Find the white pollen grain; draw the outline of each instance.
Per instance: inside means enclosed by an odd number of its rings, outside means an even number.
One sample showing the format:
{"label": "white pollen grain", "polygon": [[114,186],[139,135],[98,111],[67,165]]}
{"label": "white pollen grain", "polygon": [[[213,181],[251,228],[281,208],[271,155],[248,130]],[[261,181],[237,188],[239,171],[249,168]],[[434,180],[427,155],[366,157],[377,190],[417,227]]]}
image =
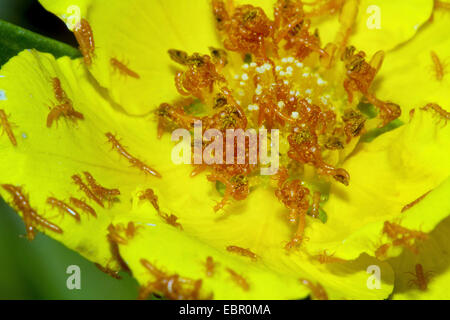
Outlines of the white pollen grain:
{"label": "white pollen grain", "polygon": [[307,76],[308,78],[310,74],[308,73],[303,73],[302,76],[306,78]]}
{"label": "white pollen grain", "polygon": [[0,100],[5,101],[3,100],[7,100],[6,94],[4,90],[0,90]]}
{"label": "white pollen grain", "polygon": [[241,67],[244,69],[248,69],[249,67],[249,65],[247,64],[245,64]]}
{"label": "white pollen grain", "polygon": [[255,69],[257,70],[256,71],[261,74],[265,73],[266,69],[263,67],[259,67]]}
{"label": "white pollen grain", "polygon": [[242,77],[242,80],[246,81],[250,78],[249,77],[247,73],[243,73],[245,74],[242,74],[241,79]]}
{"label": "white pollen grain", "polygon": [[325,85],[327,82],[324,80],[320,78],[318,78],[317,83],[319,85]]}
{"label": "white pollen grain", "polygon": [[299,113],[297,112],[292,112],[291,117],[294,119],[298,119],[299,117]]}
{"label": "white pollen grain", "polygon": [[279,101],[278,103],[278,107],[281,109],[285,107],[285,103],[283,101]]}
{"label": "white pollen grain", "polygon": [[306,92],[304,93],[308,94],[312,94],[312,90],[310,89],[308,89],[304,91]]}
{"label": "white pollen grain", "polygon": [[294,58],[292,57],[288,57],[287,60],[288,63],[293,63],[294,62]]}

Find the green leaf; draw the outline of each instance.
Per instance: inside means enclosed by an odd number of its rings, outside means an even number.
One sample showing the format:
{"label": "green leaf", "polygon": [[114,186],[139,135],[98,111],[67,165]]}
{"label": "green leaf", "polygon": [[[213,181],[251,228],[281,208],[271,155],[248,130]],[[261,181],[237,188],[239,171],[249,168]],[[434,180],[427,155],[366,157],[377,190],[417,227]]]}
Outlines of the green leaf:
{"label": "green leaf", "polygon": [[11,58],[15,56],[22,51],[26,49],[35,49],[39,51],[53,54],[57,58],[64,56],[68,56],[72,58],[76,58],[81,56],[79,50],[69,45],[43,36],[1,20],[0,21],[0,66],[6,63]]}

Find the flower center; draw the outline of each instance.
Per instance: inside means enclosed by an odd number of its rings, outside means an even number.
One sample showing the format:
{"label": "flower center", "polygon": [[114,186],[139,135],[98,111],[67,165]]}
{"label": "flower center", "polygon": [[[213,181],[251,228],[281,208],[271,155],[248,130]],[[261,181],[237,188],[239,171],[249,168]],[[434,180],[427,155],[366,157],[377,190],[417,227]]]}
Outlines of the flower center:
{"label": "flower center", "polygon": [[[400,109],[397,105],[377,99],[369,89],[381,65],[384,53],[378,52],[368,63],[364,52],[345,46],[354,17],[341,16],[342,26],[336,43],[329,43],[323,49],[317,32],[311,33],[309,16],[335,12],[342,3],[334,1],[336,6],[313,8],[306,14],[300,1],[280,0],[275,3],[274,20],[270,20],[262,9],[249,5],[234,7],[230,1],[212,0],[218,30],[224,41],[224,49],[210,48],[210,55],[191,54],[178,50],[169,50],[170,57],[184,67],[175,76],[177,90],[183,98],[169,104],[163,103],[157,111],[159,135],[180,127],[194,132],[195,122],[202,121],[202,130],[215,129],[226,135],[228,129],[257,130],[266,129],[277,130],[277,134],[269,133],[269,149],[280,155],[280,168],[270,182],[256,172],[262,164],[246,163],[196,164],[193,175],[207,170],[208,180],[215,183],[219,192],[223,191],[223,200],[215,207],[216,211],[223,209],[230,200],[240,201],[246,199],[252,187],[265,185],[273,188],[276,197],[287,207],[288,221],[297,225],[296,232],[286,248],[298,247],[304,239],[303,235],[308,214],[325,222],[326,214],[320,207],[326,199],[330,184],[338,182],[348,186],[351,174],[338,166],[344,160],[341,155],[350,153],[365,130],[367,119],[358,108],[359,101],[369,102],[378,110],[383,126],[400,116]],[[231,147],[233,152],[240,148],[247,157],[252,149],[251,141],[246,141],[243,145]],[[274,148],[273,143],[280,139],[279,148]],[[225,155],[230,152],[229,148],[222,148]],[[200,147],[194,143],[192,149]]]}

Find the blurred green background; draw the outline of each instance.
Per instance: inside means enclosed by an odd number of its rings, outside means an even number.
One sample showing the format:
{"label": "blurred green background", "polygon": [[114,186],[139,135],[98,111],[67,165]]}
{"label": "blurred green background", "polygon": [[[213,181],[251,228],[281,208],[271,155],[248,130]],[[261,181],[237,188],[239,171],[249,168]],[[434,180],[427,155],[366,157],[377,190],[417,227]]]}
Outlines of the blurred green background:
{"label": "blurred green background", "polygon": [[[22,237],[25,233],[24,224],[18,215],[0,198],[0,299],[137,299],[138,284],[130,275],[121,273],[123,280],[116,280],[98,270],[93,263],[83,258],[79,254],[68,249],[61,244],[42,234],[38,234],[35,240],[31,242]],[[70,44],[76,46],[73,35],[67,31],[64,24],[41,7],[37,0],[0,0],[0,19],[4,20],[39,33]],[[67,266],[76,265],[81,268],[81,290],[69,290],[65,284],[70,274],[66,274]]]}

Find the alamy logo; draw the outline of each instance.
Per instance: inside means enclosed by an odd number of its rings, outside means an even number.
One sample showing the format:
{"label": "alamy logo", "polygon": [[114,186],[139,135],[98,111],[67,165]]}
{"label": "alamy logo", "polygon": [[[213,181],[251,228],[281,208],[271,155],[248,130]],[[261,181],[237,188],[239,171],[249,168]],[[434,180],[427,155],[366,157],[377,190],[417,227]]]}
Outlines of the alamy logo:
{"label": "alamy logo", "polygon": [[367,268],[366,272],[371,275],[367,280],[367,288],[370,290],[377,290],[381,289],[381,270],[379,266],[377,265],[372,265]]}
{"label": "alamy logo", "polygon": [[70,290],[81,290],[81,271],[79,266],[75,265],[72,265],[67,268],[66,273],[70,275],[67,279],[66,284],[67,288]]}
{"label": "alamy logo", "polygon": [[209,165],[216,164],[225,164],[229,165],[238,164],[242,164],[261,165],[260,171],[261,175],[273,175],[277,173],[279,168],[279,130],[275,129],[271,130],[269,139],[268,129],[260,129],[258,133],[255,129],[249,129],[245,131],[241,129],[227,129],[225,137],[221,130],[213,129],[203,130],[201,121],[196,121],[194,125],[193,143],[191,132],[185,129],[177,129],[172,134],[172,141],[180,141],[172,150],[172,160],[174,164],[205,164]]}

